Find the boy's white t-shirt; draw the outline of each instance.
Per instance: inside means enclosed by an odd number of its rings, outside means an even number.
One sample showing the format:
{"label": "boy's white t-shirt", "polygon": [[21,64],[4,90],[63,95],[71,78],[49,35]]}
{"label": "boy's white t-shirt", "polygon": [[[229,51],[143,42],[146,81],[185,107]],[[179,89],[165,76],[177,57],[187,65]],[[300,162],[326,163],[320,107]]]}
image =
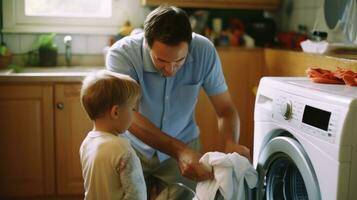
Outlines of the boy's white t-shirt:
{"label": "boy's white t-shirt", "polygon": [[90,131],[82,143],[80,149],[80,159],[82,167],[82,172],[84,180],[85,198],[86,200],[99,199],[115,199],[146,200],[147,196],[146,187],[140,161],[134,150],[131,146],[128,140],[120,136],[116,136],[109,133],[94,131]]}

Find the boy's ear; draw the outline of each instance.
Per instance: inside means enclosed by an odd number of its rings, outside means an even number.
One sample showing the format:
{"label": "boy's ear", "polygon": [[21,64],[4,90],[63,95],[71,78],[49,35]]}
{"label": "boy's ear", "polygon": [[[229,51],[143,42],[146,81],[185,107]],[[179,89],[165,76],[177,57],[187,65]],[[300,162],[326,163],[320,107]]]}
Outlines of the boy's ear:
{"label": "boy's ear", "polygon": [[120,110],[118,105],[114,105],[110,110],[110,114],[111,118],[116,119],[119,117],[119,112]]}

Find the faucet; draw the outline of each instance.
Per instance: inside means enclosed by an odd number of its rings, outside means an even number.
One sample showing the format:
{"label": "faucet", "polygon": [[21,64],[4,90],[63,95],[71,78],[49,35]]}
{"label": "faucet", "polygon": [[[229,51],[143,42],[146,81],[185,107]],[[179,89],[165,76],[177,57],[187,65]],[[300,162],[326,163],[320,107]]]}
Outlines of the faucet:
{"label": "faucet", "polygon": [[65,56],[66,66],[70,66],[71,64],[71,47],[72,37],[68,35],[64,37],[65,51]]}

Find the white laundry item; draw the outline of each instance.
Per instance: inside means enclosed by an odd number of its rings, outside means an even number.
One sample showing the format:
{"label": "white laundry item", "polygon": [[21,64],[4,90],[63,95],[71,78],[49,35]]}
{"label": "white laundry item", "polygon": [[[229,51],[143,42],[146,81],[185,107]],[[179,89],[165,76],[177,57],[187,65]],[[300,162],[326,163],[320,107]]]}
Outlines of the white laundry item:
{"label": "white laundry item", "polygon": [[[323,54],[325,53],[332,52],[347,51],[351,53],[353,52],[357,52],[357,44],[349,43],[331,43],[324,40],[325,41],[319,41],[319,42],[308,40],[306,40],[300,43],[300,44],[304,52],[313,53]],[[357,39],[356,37],[356,41],[357,43]]]}
{"label": "white laundry item", "polygon": [[193,200],[214,200],[216,194],[218,189],[225,200],[240,200],[245,199],[245,195],[244,180],[246,181],[249,188],[254,188],[256,185],[258,180],[258,176],[256,171],[250,163],[247,158],[242,156],[237,153],[233,153],[227,154],[219,152],[208,152],[200,159],[200,163],[212,170],[213,167],[214,173],[214,179],[210,180],[203,181],[198,183],[196,189],[196,196]]}
{"label": "white laundry item", "polygon": [[327,52],[329,45],[330,44],[326,41],[325,40],[321,41],[313,41],[308,39],[306,40],[301,42],[300,45],[301,46],[303,51],[305,52],[312,53],[323,54]]}

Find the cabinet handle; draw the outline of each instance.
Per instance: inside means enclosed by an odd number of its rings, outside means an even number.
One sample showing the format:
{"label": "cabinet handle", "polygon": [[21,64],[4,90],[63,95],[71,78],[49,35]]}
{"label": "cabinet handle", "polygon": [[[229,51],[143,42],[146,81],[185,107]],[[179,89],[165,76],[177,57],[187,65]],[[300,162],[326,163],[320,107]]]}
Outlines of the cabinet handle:
{"label": "cabinet handle", "polygon": [[62,103],[57,103],[56,105],[57,109],[62,110],[64,109],[64,104]]}

